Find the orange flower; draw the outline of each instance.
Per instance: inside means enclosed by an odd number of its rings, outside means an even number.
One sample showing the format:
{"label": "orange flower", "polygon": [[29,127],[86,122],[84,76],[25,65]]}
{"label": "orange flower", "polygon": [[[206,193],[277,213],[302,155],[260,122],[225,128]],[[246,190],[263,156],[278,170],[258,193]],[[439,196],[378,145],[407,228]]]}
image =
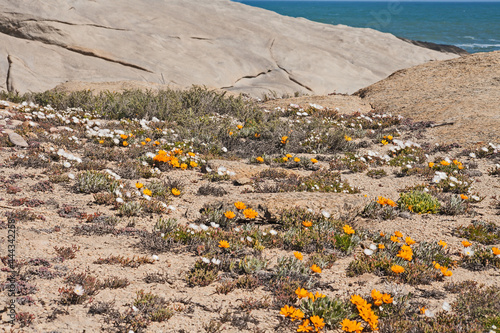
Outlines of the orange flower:
{"label": "orange flower", "polygon": [[383,244],[379,244],[378,247],[380,249],[385,249],[385,245]]}
{"label": "orange flower", "polygon": [[392,207],[396,207],[397,205],[393,200],[389,199],[387,199],[387,205],[391,206]]}
{"label": "orange flower", "polygon": [[181,194],[180,190],[176,189],[177,188],[172,188],[172,189],[171,191],[174,196],[179,196]]}
{"label": "orange flower", "polygon": [[313,164],[318,163],[318,160],[313,158],[310,160]]}
{"label": "orange flower", "polygon": [[104,140],[99,140],[99,143],[102,144],[104,143]]}
{"label": "orange flower", "polygon": [[160,145],[160,142],[159,141],[155,141],[154,144],[155,145]]}
{"label": "orange flower", "polygon": [[295,309],[293,313],[290,316],[291,320],[294,321],[298,319],[301,320],[303,319],[305,315],[304,314],[300,309]]}
{"label": "orange flower", "polygon": [[352,303],[357,306],[361,306],[362,307],[367,306],[368,303],[363,298],[358,295],[352,295],[350,300],[351,302]]}
{"label": "orange flower", "polygon": [[297,296],[299,299],[308,297],[309,294],[307,290],[303,288],[297,288],[295,292]]}
{"label": "orange flower", "polygon": [[461,244],[465,247],[468,247],[472,245],[472,243],[468,242],[470,241],[465,240],[461,242],[463,243]]}
{"label": "orange flower", "polygon": [[388,304],[393,303],[393,299],[390,294],[383,294],[382,299],[384,303]]}
{"label": "orange flower", "polygon": [[320,273],[322,273],[322,271],[320,267],[315,264],[313,264],[310,268],[312,271],[319,274]]}
{"label": "orange flower", "polygon": [[288,156],[287,158],[286,156],[281,159],[285,162],[289,161],[288,160]]}
{"label": "orange flower", "polygon": [[312,323],[316,329],[316,330],[320,330],[325,326],[324,319],[319,317],[320,316],[315,315],[315,316],[310,317],[310,319]]}
{"label": "orange flower", "polygon": [[259,157],[256,158],[256,159],[259,163],[263,163],[264,161],[264,159],[263,158],[259,156]]}
{"label": "orange flower", "polygon": [[395,231],[394,234],[396,237],[403,237],[403,234],[399,231]]}
{"label": "orange flower", "polygon": [[426,306],[424,306],[420,308],[420,313],[422,314],[426,314],[424,313],[428,310],[424,307]]}
{"label": "orange flower", "polygon": [[139,189],[143,187],[145,185],[143,183],[137,182],[135,185],[137,189]]}
{"label": "orange flower", "polygon": [[254,137],[255,135],[255,138],[259,138],[261,135],[259,133],[255,133]]}
{"label": "orange flower", "polygon": [[128,135],[124,134],[121,134],[120,137],[124,140],[128,138]]}
{"label": "orange flower", "polygon": [[396,243],[400,243],[400,242],[399,238],[395,236],[392,236],[390,237],[391,241],[392,241]]}
{"label": "orange flower", "polygon": [[144,194],[150,196],[152,195],[152,191],[146,188],[144,188],[143,193]]}
{"label": "orange flower", "polygon": [[296,157],[294,158],[294,162],[298,163],[299,161],[300,163],[300,158]]}
{"label": "orange flower", "polygon": [[393,136],[392,135],[388,135],[387,138],[388,140],[392,140],[393,138]]}
{"label": "orange flower", "polygon": [[303,258],[303,257],[302,253],[301,253],[297,251],[296,251],[293,253],[295,257],[299,260],[302,260]]}
{"label": "orange flower", "polygon": [[147,142],[151,142],[151,139],[150,138],[146,138],[145,141]]}
{"label": "orange flower", "polygon": [[123,141],[123,143],[122,143],[124,147],[128,146],[128,142],[127,141]]}
{"label": "orange flower", "polygon": [[190,166],[193,168],[197,167],[199,165],[194,161],[190,161]]}
{"label": "orange flower", "polygon": [[309,325],[311,320],[307,319],[305,320],[304,320],[302,324],[298,326],[297,331],[298,332],[310,332],[314,331],[314,329],[313,327]]}
{"label": "orange flower", "polygon": [[186,153],[191,157],[195,157],[196,155],[196,154],[192,152],[190,152]]}
{"label": "orange flower", "polygon": [[444,166],[449,166],[450,164],[450,163],[444,160],[443,160],[439,163]]}
{"label": "orange flower", "polygon": [[283,136],[281,139],[281,143],[284,144],[286,144],[288,141],[288,136]]}
{"label": "orange flower", "polygon": [[141,144],[142,145],[146,145],[146,142],[142,141]]}
{"label": "orange flower", "polygon": [[347,141],[351,141],[352,139],[352,138],[346,135],[345,134],[344,139]]}
{"label": "orange flower", "polygon": [[362,331],[363,329],[360,322],[350,320],[346,318],[341,322],[342,328],[342,330],[348,332],[354,332],[358,333]]}
{"label": "orange flower", "polygon": [[346,234],[351,235],[349,234],[354,234],[355,232],[353,228],[348,225],[344,225],[343,230]]}
{"label": "orange flower", "polygon": [[230,130],[229,135],[232,136],[233,134],[232,130],[231,132]]}
{"label": "orange flower", "polygon": [[244,214],[246,218],[253,219],[257,217],[258,215],[258,213],[254,210],[250,208],[243,210],[243,214]]}
{"label": "orange flower", "polygon": [[246,206],[243,202],[237,201],[239,202],[235,202],[234,204],[237,209],[241,210],[246,208]]}
{"label": "orange flower", "polygon": [[226,211],[224,214],[226,218],[231,219],[235,217],[236,216],[234,212],[230,211]]}
{"label": "orange flower", "polygon": [[385,233],[381,231],[380,233],[380,237],[384,237],[385,235]]}
{"label": "orange flower", "polygon": [[405,238],[405,241],[407,245],[412,245],[416,243],[412,238],[408,236],[408,237]]}
{"label": "orange flower", "polygon": [[411,247],[407,245],[403,245],[401,248],[401,249],[397,255],[397,257],[400,257],[408,261],[411,261],[413,253]]}
{"label": "orange flower", "polygon": [[460,196],[462,200],[468,200],[468,196],[467,196],[463,194],[460,195]]}
{"label": "orange flower", "polygon": [[393,265],[391,268],[392,271],[397,274],[403,273],[405,271],[403,267],[399,265]]}
{"label": "orange flower", "polygon": [[284,155],[288,158],[292,158],[294,156],[290,154],[288,154]]}
{"label": "orange flower", "polygon": [[433,162],[429,162],[428,164],[429,168],[433,168],[434,164]]}
{"label": "orange flower", "polygon": [[285,305],[280,311],[280,314],[286,317],[290,316],[295,310],[296,309],[292,306]]}
{"label": "orange flower", "polygon": [[313,223],[310,221],[303,221],[302,224],[304,227],[311,227]]}
{"label": "orange flower", "polygon": [[371,296],[373,300],[378,300],[382,299],[383,296],[381,292],[376,290],[377,289],[373,289],[371,292]]}
{"label": "orange flower", "polygon": [[229,246],[230,246],[228,242],[224,240],[222,240],[220,241],[218,246],[221,248],[229,248]]}
{"label": "orange flower", "polygon": [[237,127],[240,131],[243,127],[243,126],[239,124],[238,126],[237,124]]}
{"label": "orange flower", "polygon": [[492,250],[493,254],[496,255],[500,255],[500,249],[496,247],[493,247]]}
{"label": "orange flower", "polygon": [[441,245],[443,248],[444,249],[448,248],[447,247],[447,243],[441,240],[438,242],[438,245]]}
{"label": "orange flower", "polygon": [[182,170],[186,170],[188,166],[186,163],[182,163],[180,166],[180,167]]}

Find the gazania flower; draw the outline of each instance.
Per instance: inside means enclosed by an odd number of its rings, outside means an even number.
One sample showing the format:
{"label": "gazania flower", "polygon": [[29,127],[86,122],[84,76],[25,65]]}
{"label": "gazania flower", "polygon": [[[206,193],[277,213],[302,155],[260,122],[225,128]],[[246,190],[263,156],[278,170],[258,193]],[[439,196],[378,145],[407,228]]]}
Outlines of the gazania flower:
{"label": "gazania flower", "polygon": [[309,294],[307,290],[303,288],[297,288],[295,292],[297,296],[299,299],[308,297]]}
{"label": "gazania flower", "polygon": [[352,295],[350,300],[351,302],[352,303],[357,306],[366,306],[367,304],[366,300],[365,300],[361,297],[358,295]]}
{"label": "gazania flower", "polygon": [[128,146],[128,142],[127,141],[123,141],[122,145],[125,147]]}
{"label": "gazania flower", "polygon": [[320,267],[315,264],[313,264],[310,268],[312,271],[319,274],[320,273],[322,273],[322,271]]}
{"label": "gazania flower", "polygon": [[445,267],[442,267],[441,270],[442,274],[447,277],[453,276],[451,275],[453,274],[451,270],[449,270]]}
{"label": "gazania flower", "polygon": [[451,164],[447,161],[443,160],[439,163],[444,166],[448,166]]}
{"label": "gazania flower", "polygon": [[299,251],[294,251],[294,253],[293,253],[296,259],[301,260],[303,259],[303,257],[302,253],[298,252]]}
{"label": "gazania flower", "polygon": [[314,224],[310,221],[303,221],[302,224],[304,227],[310,227]]}
{"label": "gazania flower", "polygon": [[293,321],[298,320],[302,320],[304,317],[305,316],[303,312],[299,309],[295,309],[291,315],[290,316],[291,320]]}
{"label": "gazania flower", "polygon": [[146,145],[146,143],[147,142],[143,141],[142,140],[141,145],[145,146],[143,145]]}
{"label": "gazania flower", "polygon": [[182,163],[180,166],[180,167],[182,170],[186,170],[188,166],[186,163]]}
{"label": "gazania flower", "polygon": [[289,138],[287,137],[289,136],[283,136],[281,139],[281,143],[284,144],[286,144],[287,143]]}
{"label": "gazania flower", "polygon": [[253,219],[257,217],[258,215],[258,213],[254,210],[250,208],[243,210],[243,214],[244,214],[246,218]]}
{"label": "gazania flower", "polygon": [[346,135],[345,134],[344,139],[347,141],[351,141],[352,139],[352,138]]}
{"label": "gazania flower", "polygon": [[196,154],[192,152],[190,152],[186,153],[191,157],[195,157],[196,155]]}
{"label": "gazania flower", "polygon": [[288,154],[284,155],[288,158],[292,158],[294,156],[290,154]]}
{"label": "gazania flower", "polygon": [[405,271],[403,267],[399,265],[393,265],[391,268],[392,271],[397,274],[403,273]]}
{"label": "gazania flower", "polygon": [[357,333],[362,331],[363,329],[360,322],[350,320],[346,318],[341,322],[342,328],[342,330],[348,332],[355,332]]}
{"label": "gazania flower", "polygon": [[310,320],[312,324],[313,324],[317,331],[321,329],[325,326],[324,319],[319,317],[320,316],[315,315],[315,316],[310,317]]}
{"label": "gazania flower", "polygon": [[289,161],[288,160],[288,156],[287,158],[286,156],[281,159],[285,162]]}
{"label": "gazania flower", "polygon": [[190,161],[190,166],[193,168],[197,167],[198,165],[196,162],[192,161]]}
{"label": "gazania flower", "polygon": [[104,143],[104,140],[99,140],[99,143],[102,144]]}
{"label": "gazania flower", "polygon": [[403,237],[403,234],[399,231],[395,231],[394,234],[396,237]]}
{"label": "gazania flower", "polygon": [[295,310],[296,309],[292,306],[285,305],[280,311],[280,314],[286,317],[290,316]]}
{"label": "gazania flower", "polygon": [[234,212],[230,211],[226,211],[224,214],[226,218],[231,219],[232,219],[236,216]]}
{"label": "gazania flower", "polygon": [[393,136],[392,135],[388,135],[387,138],[388,140],[392,140],[393,138]]}
{"label": "gazania flower", "polygon": [[121,134],[120,137],[124,140],[128,138],[128,135],[124,134]]}
{"label": "gazania flower", "polygon": [[304,320],[302,324],[298,326],[297,331],[298,332],[310,332],[314,331],[314,329],[313,327],[309,325],[311,320],[307,319],[305,320]]}
{"label": "gazania flower", "polygon": [[158,141],[154,141],[154,145],[160,145],[160,142]]}
{"label": "gazania flower", "polygon": [[438,245],[442,246],[444,250],[445,249],[447,248],[447,243],[442,240],[441,239],[438,243]]}
{"label": "gazania flower", "polygon": [[231,130],[229,133],[229,136],[232,136],[233,134],[233,132]]}
{"label": "gazania flower", "polygon": [[153,140],[150,138],[146,138],[145,141],[149,143],[150,142]]}
{"label": "gazania flower", "polygon": [[383,244],[378,244],[378,248],[381,249],[385,249],[385,245]]}
{"label": "gazania flower", "polygon": [[428,164],[429,168],[433,168],[434,164],[433,162],[429,162]]}
{"label": "gazania flower", "polygon": [[468,196],[464,195],[466,194],[461,194],[460,196],[462,200],[468,200]]}
{"label": "gazania flower", "polygon": [[239,202],[235,202],[234,204],[237,209],[241,210],[246,208],[246,206],[243,202],[237,201]]}
{"label": "gazania flower", "polygon": [[241,124],[237,125],[237,127],[240,131],[243,127],[243,125],[239,125]]}
{"label": "gazania flower", "polygon": [[144,194],[150,196],[152,195],[152,191],[146,188],[144,188],[143,193]]}
{"label": "gazania flower", "polygon": [[176,188],[172,188],[172,189],[171,191],[174,196],[179,196],[181,194],[180,190],[179,190]]}
{"label": "gazania flower", "polygon": [[464,247],[468,247],[472,245],[472,243],[468,242],[470,241],[465,240],[461,242]]}
{"label": "gazania flower", "polygon": [[393,299],[390,294],[383,294],[382,297],[383,302],[387,304],[393,303]]}
{"label": "gazania flower", "polygon": [[379,235],[381,236],[379,237],[385,237],[385,233],[381,231]]}
{"label": "gazania flower", "polygon": [[298,163],[299,161],[300,163],[300,158],[296,157],[294,158],[294,162]]}
{"label": "gazania flower", "polygon": [[343,230],[345,233],[351,235],[349,234],[354,234],[355,232],[353,228],[348,225],[344,225]]}
{"label": "gazania flower", "polygon": [[390,237],[391,241],[392,241],[396,243],[400,243],[400,242],[399,238],[395,236],[392,236]]}
{"label": "gazania flower", "polygon": [[380,142],[384,145],[387,145],[389,142],[387,140],[383,140]]}
{"label": "gazania flower", "polygon": [[262,135],[258,133],[255,133],[254,137],[255,135],[255,138],[258,138]]}
{"label": "gazania flower", "polygon": [[220,241],[218,246],[221,248],[229,248],[230,246],[228,242],[224,240],[222,240]]}
{"label": "gazania flower", "polygon": [[492,250],[493,254],[498,256],[499,254],[500,256],[500,249],[496,247],[493,247]]}
{"label": "gazania flower", "polygon": [[264,159],[260,156],[255,159],[260,163],[263,163],[264,161]]}
{"label": "gazania flower", "polygon": [[426,306],[424,306],[420,308],[420,313],[422,314],[426,314],[424,313],[428,310],[424,307]]}
{"label": "gazania flower", "polygon": [[416,243],[412,238],[408,236],[408,237],[405,238],[405,241],[407,245],[412,245]]}
{"label": "gazania flower", "polygon": [[139,189],[143,187],[144,186],[143,183],[137,182],[135,185],[137,189]]}
{"label": "gazania flower", "polygon": [[313,164],[318,163],[318,160],[313,158],[310,160]]}

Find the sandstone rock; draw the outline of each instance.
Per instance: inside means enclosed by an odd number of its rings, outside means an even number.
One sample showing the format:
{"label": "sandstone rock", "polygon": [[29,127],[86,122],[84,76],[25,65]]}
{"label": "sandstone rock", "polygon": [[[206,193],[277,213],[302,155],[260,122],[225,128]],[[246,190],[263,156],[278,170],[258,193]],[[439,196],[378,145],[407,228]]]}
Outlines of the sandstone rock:
{"label": "sandstone rock", "polygon": [[140,81],[177,87],[187,87],[196,84],[260,97],[264,94],[280,96],[297,92],[311,94],[350,93],[384,78],[395,71],[432,60],[449,59],[458,56],[451,53],[443,53],[408,43],[392,35],[372,30],[322,24],[299,18],[287,17],[262,9],[227,0],[198,1],[194,0],[141,0],[73,1],[63,0],[35,1],[27,0],[3,0],[0,12],[0,89],[17,90],[21,92],[46,90],[67,81],[101,82],[110,81]]}
{"label": "sandstone rock", "polygon": [[28,144],[23,137],[16,133],[12,131],[8,131],[9,139],[14,145],[21,147],[26,148],[28,147]]}
{"label": "sandstone rock", "polygon": [[14,129],[19,126],[23,124],[23,122],[19,120],[17,120],[13,119],[15,120],[10,120],[6,127],[9,129]]}
{"label": "sandstone rock", "polygon": [[241,177],[237,179],[235,179],[233,183],[236,185],[248,185],[253,183],[253,182],[250,178],[246,177]]}

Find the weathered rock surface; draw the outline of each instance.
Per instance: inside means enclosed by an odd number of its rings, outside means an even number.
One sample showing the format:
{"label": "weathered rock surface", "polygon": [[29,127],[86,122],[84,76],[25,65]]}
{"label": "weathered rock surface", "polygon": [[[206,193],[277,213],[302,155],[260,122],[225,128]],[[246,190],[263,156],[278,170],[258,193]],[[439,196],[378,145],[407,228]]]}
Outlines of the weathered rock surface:
{"label": "weathered rock surface", "polygon": [[12,131],[7,130],[6,133],[7,133],[12,144],[17,145],[15,146],[26,148],[29,146],[25,139],[20,135]]}
{"label": "weathered rock surface", "polygon": [[428,129],[428,133],[434,134],[436,141],[447,142],[455,141],[464,144],[468,142],[487,140],[496,144],[500,139],[500,69],[500,51],[486,53],[478,53],[451,60],[433,62],[398,71],[386,79],[358,91],[355,95],[362,97],[364,102],[371,104],[375,109],[401,115],[412,118],[417,121],[433,121],[438,125],[444,125]]}
{"label": "weathered rock surface", "polygon": [[384,78],[395,71],[432,60],[449,59],[458,55],[439,52],[407,43],[392,35],[373,30],[321,24],[298,18],[285,17],[272,12],[225,0],[198,1],[192,0],[97,0],[93,1],[63,0],[32,1],[28,0],[3,0],[0,12],[0,89],[17,90],[21,92],[46,90],[66,81],[100,82],[133,80],[184,87],[198,84],[261,97],[263,93],[292,94],[297,91],[310,94],[325,94],[333,92],[350,93]]}

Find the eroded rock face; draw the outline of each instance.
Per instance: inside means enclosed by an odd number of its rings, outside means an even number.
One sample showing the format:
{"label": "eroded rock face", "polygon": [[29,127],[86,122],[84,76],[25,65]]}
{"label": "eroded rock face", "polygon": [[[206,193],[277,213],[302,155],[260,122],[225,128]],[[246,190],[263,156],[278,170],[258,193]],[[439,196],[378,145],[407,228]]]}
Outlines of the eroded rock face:
{"label": "eroded rock face", "polygon": [[434,60],[449,59],[457,56],[412,45],[391,35],[373,30],[321,24],[302,19],[282,16],[272,12],[225,0],[140,0],[98,0],[94,1],[64,0],[33,1],[25,0],[3,0],[0,14],[0,89],[17,90],[21,92],[46,90],[66,81],[82,81],[93,82],[135,80],[185,87],[195,84],[237,92],[243,92],[257,97],[274,92],[280,96],[285,93],[292,94],[296,91],[309,94],[350,93],[384,78],[396,70]]}

